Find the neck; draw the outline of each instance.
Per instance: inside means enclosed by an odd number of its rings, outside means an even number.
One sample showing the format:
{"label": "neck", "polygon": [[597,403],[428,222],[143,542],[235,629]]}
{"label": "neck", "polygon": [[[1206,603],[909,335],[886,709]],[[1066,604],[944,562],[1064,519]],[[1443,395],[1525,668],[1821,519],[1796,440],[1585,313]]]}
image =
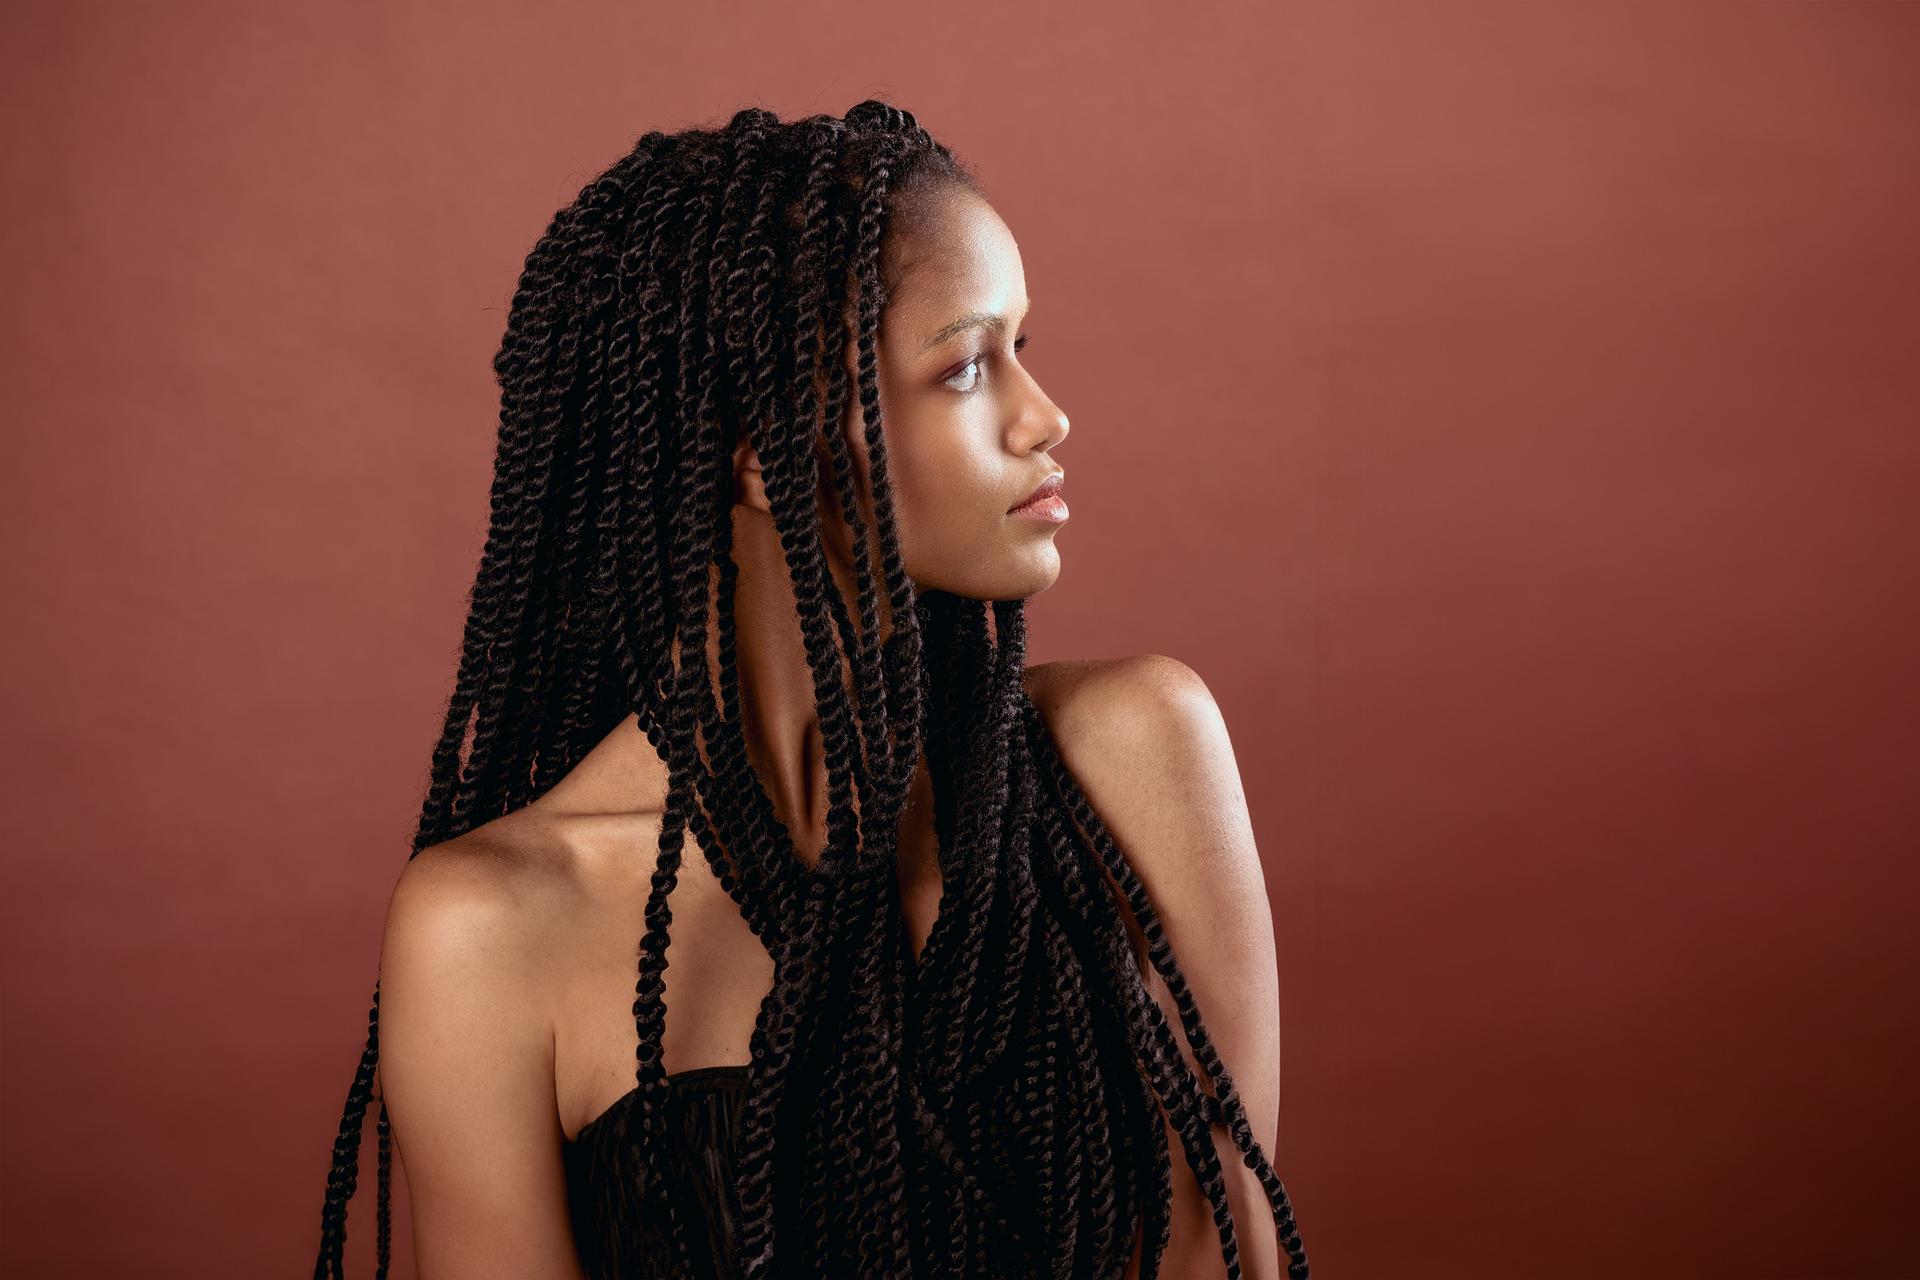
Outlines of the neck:
{"label": "neck", "polygon": [[[825,842],[828,801],[828,778],[823,734],[813,695],[813,679],[774,520],[768,513],[743,505],[733,506],[733,555],[739,571],[734,604],[743,725],[749,758],[765,786],[778,816],[792,834],[797,852],[809,866],[816,862]],[[827,556],[831,579],[851,614],[857,601],[857,590],[835,556]],[[709,662],[718,662],[717,636],[709,636]]]}
{"label": "neck", "polygon": [[[769,513],[743,505],[732,507],[734,561],[739,569],[734,600],[742,721],[748,757],[803,863],[813,866],[825,845],[829,795],[824,739],[813,695],[813,679],[776,527]],[[665,791],[665,769],[630,714],[543,801],[550,811],[629,812],[658,808]],[[917,767],[903,822],[901,850],[915,849],[914,862],[925,860],[931,851],[920,849],[919,828],[931,829],[931,790],[924,759]],[[829,550],[829,575],[851,616],[857,617],[857,588],[848,565]],[[717,671],[719,659],[718,629],[710,628],[707,639],[709,671]]]}

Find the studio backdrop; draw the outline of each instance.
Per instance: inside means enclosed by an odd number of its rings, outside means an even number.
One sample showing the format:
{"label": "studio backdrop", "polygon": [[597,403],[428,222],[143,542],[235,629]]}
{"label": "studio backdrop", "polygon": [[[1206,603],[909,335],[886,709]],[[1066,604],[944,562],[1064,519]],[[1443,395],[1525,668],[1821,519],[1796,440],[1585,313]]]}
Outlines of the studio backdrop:
{"label": "studio backdrop", "polygon": [[[1279,1168],[1323,1277],[1916,1277],[1916,751],[1920,486],[1915,299],[1920,296],[1920,6],[1852,3],[1077,5],[233,4],[12,4],[0,20],[5,108],[5,851],[0,1271],[10,1278],[288,1276],[309,1270],[334,1125],[360,1050],[387,902],[418,813],[484,526],[499,396],[489,368],[522,260],[553,212],[646,131],[717,122],[753,103],[790,118],[885,96],[965,156],[1019,242],[1032,302],[1024,362],[1071,419],[1072,510],[1057,584],[1031,601],[1032,660],[1165,653],[1203,677],[1230,728],[1273,904],[1282,1009]],[[349,1240],[349,1275],[372,1275],[371,1130]],[[395,1197],[397,1272],[412,1275],[403,1180]]]}

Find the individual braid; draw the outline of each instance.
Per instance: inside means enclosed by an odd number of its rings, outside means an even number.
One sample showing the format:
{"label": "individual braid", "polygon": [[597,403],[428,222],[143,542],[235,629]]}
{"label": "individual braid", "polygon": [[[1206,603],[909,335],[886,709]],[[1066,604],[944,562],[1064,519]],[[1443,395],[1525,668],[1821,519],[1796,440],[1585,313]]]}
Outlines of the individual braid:
{"label": "individual braid", "polygon": [[[709,543],[724,513],[723,492],[711,481],[725,457],[714,457],[722,442],[718,428],[699,420],[678,455],[672,492],[681,499],[668,518],[676,536],[668,559],[676,577],[677,617],[684,620],[675,655],[678,665],[669,737],[670,784],[659,850],[646,907],[635,999],[637,1102],[624,1118],[638,1122],[638,1139],[652,1149],[665,1141],[669,1123],[662,1037],[666,1011],[662,998],[671,913],[668,897],[676,886],[693,797],[691,785],[696,765],[698,727],[709,695],[706,669],[707,563],[697,550]],[[716,162],[710,154],[696,154],[694,180],[672,191],[672,198],[685,198],[689,211],[688,251],[675,262],[681,272],[675,353],[678,378],[677,404],[689,403],[701,356],[701,327],[691,322],[704,309],[705,273],[700,264],[710,230],[714,191],[710,178]],[[681,1265],[691,1265],[686,1227],[668,1183],[656,1176],[642,1181],[640,1189],[656,1188]]]}
{"label": "individual braid", "polygon": [[[903,109],[867,100],[840,118],[741,110],[720,128],[648,133],[556,215],[525,261],[494,368],[502,393],[489,526],[411,856],[532,802],[629,715],[667,766],[667,792],[635,965],[635,1089],[610,1131],[626,1169],[596,1192],[605,1252],[620,1245],[616,1221],[647,1216],[661,1225],[676,1275],[693,1268],[691,1232],[659,1157],[668,1114],[663,1046],[673,895],[690,838],[774,961],[774,982],[757,1015],[737,1140],[738,1268],[747,1276],[1116,1277],[1139,1250],[1142,1280],[1154,1280],[1171,1233],[1171,1132],[1211,1207],[1229,1277],[1239,1277],[1238,1241],[1211,1128],[1223,1123],[1266,1193],[1293,1278],[1308,1276],[1294,1216],[1140,882],[1070,774],[1026,690],[1023,601],[978,601],[916,586],[905,573],[880,416],[877,336],[893,283],[883,249],[950,186],[980,192],[973,174]],[[758,451],[820,722],[829,788],[826,839],[817,859],[803,859],[749,761],[742,715],[730,508],[732,453],[743,438]],[[364,1118],[377,1093],[379,982],[333,1149],[314,1275],[340,1280]],[[926,945],[914,956],[897,883],[899,823],[917,768],[928,772],[943,897]],[[377,1276],[389,1271],[390,1128],[381,1098],[378,1129]],[[851,601],[827,569],[821,498],[851,534]],[[863,494],[839,423],[857,404],[872,482]],[[1142,982],[1150,963],[1179,1011],[1177,1034]],[[607,1256],[608,1276],[642,1265]]]}
{"label": "individual braid", "polygon": [[[379,988],[376,980],[368,1020],[367,1041],[350,1086],[333,1152],[322,1216],[316,1277],[325,1277],[330,1266],[335,1277],[340,1275],[339,1256],[345,1241],[345,1206],[357,1187],[357,1157],[362,1138],[366,1111],[371,1096],[378,1055],[378,1012]],[[377,1278],[385,1280],[389,1263],[387,1248],[379,1248]]]}
{"label": "individual braid", "polygon": [[617,273],[611,258],[621,226],[619,211],[631,204],[630,174],[616,170],[607,183],[620,193],[584,230],[581,255],[597,265],[586,302],[587,360],[582,377],[585,398],[578,414],[568,420],[575,433],[567,473],[568,485],[557,539],[562,569],[552,580],[559,585],[561,625],[540,632],[535,652],[515,687],[519,699],[505,714],[539,716],[543,731],[524,740],[526,753],[554,743],[536,759],[515,758],[514,770],[530,765],[534,792],[544,792],[561,778],[565,760],[583,745],[577,739],[587,698],[595,692],[592,680],[559,681],[559,673],[589,667],[599,649],[590,630],[575,617],[575,596],[590,588],[589,573],[597,549],[589,517],[596,504],[606,505],[598,492],[611,473],[605,460],[609,447],[605,403],[613,387],[605,372],[610,362],[623,358],[622,329],[616,303]]}
{"label": "individual braid", "polygon": [[1076,822],[1088,833],[1105,872],[1122,890],[1147,939],[1149,957],[1175,1001],[1186,1038],[1213,1087],[1217,1104],[1208,1110],[1228,1126],[1247,1167],[1256,1172],[1276,1214],[1283,1245],[1290,1257],[1301,1247],[1282,1182],[1252,1136],[1250,1121],[1229,1073],[1213,1045],[1188,982],[1175,961],[1163,927],[1146,894],[1146,890],[1068,772],[1062,766],[1056,770],[1056,782]]}
{"label": "individual braid", "polygon": [[[441,737],[431,757],[430,782],[415,848],[451,838],[467,760],[464,749],[476,711],[479,688],[498,634],[505,592],[491,588],[502,576],[505,557],[520,521],[532,513],[533,505],[523,500],[527,474],[526,456],[534,438],[523,397],[526,388],[540,381],[541,358],[548,352],[549,304],[578,214],[576,206],[560,210],[528,256],[510,307],[505,335],[492,367],[504,388],[490,499],[490,524],[476,580],[491,589],[474,593],[463,634],[463,655]],[[468,661],[465,655],[478,652],[484,661]]]}

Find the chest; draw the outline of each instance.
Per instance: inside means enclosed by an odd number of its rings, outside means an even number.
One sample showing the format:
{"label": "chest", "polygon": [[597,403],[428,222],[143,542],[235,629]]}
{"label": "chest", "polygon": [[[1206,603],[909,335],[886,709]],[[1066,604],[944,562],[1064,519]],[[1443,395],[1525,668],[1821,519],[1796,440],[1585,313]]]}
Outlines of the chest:
{"label": "chest", "polygon": [[[564,1133],[573,1134],[633,1088],[635,1030],[633,1011],[639,941],[646,929],[645,906],[653,872],[652,858],[630,860],[631,871],[595,888],[565,944],[555,952],[554,1094]],[[708,864],[705,855],[689,836],[677,884],[668,901],[672,915],[662,998],[667,1011],[661,1040],[666,1074],[748,1063],[756,1021],[774,980],[774,961]],[[942,892],[936,836],[917,810],[910,809],[902,825],[897,879],[902,923],[916,959],[924,948],[939,909]]]}

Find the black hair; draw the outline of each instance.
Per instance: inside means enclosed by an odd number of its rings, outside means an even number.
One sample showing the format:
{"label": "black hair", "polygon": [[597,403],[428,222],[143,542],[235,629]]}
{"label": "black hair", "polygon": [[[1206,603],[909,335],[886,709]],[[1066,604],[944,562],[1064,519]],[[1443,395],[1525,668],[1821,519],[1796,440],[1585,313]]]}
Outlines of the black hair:
{"label": "black hair", "polygon": [[[631,1194],[662,1198],[677,1251],[688,1247],[682,1221],[648,1163],[664,1121],[663,992],[672,893],[689,831],[776,965],[752,1038],[749,1089],[740,1119],[739,1242],[745,1275],[1120,1276],[1139,1237],[1142,1280],[1155,1277],[1170,1232],[1169,1124],[1212,1207],[1229,1276],[1239,1277],[1238,1244],[1210,1126],[1223,1123],[1264,1189],[1293,1280],[1307,1280],[1307,1260],[1283,1184],[1264,1155],[1141,883],[1063,762],[1025,687],[1024,600],[980,601],[914,585],[903,570],[881,430],[875,342],[890,283],[882,248],[944,189],[982,190],[975,175],[902,108],[868,99],[838,118],[740,110],[721,128],[648,133],[556,215],[525,261],[494,367],[502,394],[489,529],[472,593],[459,666],[413,844],[414,855],[528,803],[553,785],[630,713],[668,766],[668,789],[636,973],[636,1096],[620,1131],[635,1164]],[[729,512],[732,450],[744,430],[758,451],[813,677],[831,793],[826,844],[816,865],[802,863],[748,761],[740,716]],[[900,816],[919,760],[932,778],[943,898],[922,956],[910,954],[895,871]],[[379,982],[333,1151],[314,1275],[339,1279],[365,1115],[376,1094]],[[827,470],[856,553],[856,617],[826,570],[817,498]],[[384,1101],[378,1109],[378,1275],[389,1269],[391,1136]],[[857,393],[870,463],[871,537],[840,421]],[[1174,997],[1200,1080],[1142,979],[1150,961]],[[848,308],[856,316],[857,378],[845,370]],[[710,611],[720,660],[708,669]]]}

